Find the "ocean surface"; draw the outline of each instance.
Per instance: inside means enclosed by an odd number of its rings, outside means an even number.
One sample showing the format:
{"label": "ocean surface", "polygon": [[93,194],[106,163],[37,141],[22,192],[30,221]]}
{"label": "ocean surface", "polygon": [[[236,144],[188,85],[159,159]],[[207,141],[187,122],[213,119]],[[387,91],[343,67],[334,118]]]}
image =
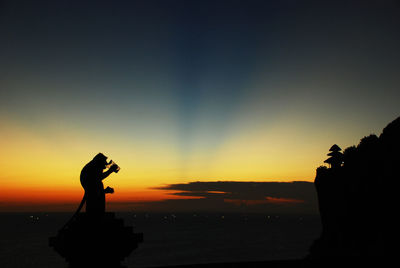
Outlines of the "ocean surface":
{"label": "ocean surface", "polygon": [[[321,229],[319,215],[281,215],[253,214],[195,213],[175,214],[117,213],[116,217],[125,219],[125,225],[134,226],[134,231],[144,233],[144,242],[125,260],[124,265],[131,267],[148,267],[189,264],[228,262],[277,260],[296,259],[305,257],[312,242],[320,235]],[[0,213],[0,267],[5,268],[23,267],[58,268],[67,268],[67,263],[53,249],[48,246],[48,238],[57,234],[58,229],[71,217],[72,213]]]}

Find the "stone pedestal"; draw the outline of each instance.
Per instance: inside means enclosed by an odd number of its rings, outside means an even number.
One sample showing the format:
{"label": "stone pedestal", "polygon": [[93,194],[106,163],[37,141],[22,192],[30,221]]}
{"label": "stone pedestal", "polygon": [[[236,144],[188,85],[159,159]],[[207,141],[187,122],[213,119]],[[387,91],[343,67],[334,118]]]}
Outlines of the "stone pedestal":
{"label": "stone pedestal", "polygon": [[121,263],[133,250],[137,248],[139,243],[143,242],[143,233],[134,233],[132,226],[124,226],[122,219],[117,219],[114,213],[106,213],[102,219],[94,219],[90,217],[85,213],[79,213],[75,218],[58,232],[57,236],[49,238],[49,245],[55,249],[62,257],[64,257],[71,267],[122,267]]}

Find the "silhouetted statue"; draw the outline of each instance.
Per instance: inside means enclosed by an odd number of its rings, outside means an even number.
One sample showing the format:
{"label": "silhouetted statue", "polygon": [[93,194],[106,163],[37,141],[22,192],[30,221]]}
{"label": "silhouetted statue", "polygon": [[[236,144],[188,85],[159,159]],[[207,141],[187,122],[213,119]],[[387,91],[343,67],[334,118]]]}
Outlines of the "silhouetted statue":
{"label": "silhouetted statue", "polygon": [[[122,219],[116,218],[114,213],[110,212],[105,213],[105,193],[113,193],[113,189],[108,186],[105,190],[102,180],[109,176],[112,172],[118,172],[119,168],[113,161],[107,162],[107,157],[99,153],[82,169],[80,178],[81,183],[85,190],[84,196],[77,210],[72,217],[58,232],[57,236],[49,238],[49,244],[57,252],[66,259],[71,268],[76,267],[98,267],[117,268],[121,267],[121,261],[137,248],[139,243],[143,242],[143,233],[134,233],[132,226],[124,226]],[[79,213],[85,202],[86,200],[86,213]],[[102,171],[108,167],[109,169],[105,172]]]}
{"label": "silhouetted statue", "polygon": [[[99,153],[94,157],[92,161],[85,165],[81,172],[80,179],[82,185],[85,191],[86,207],[86,211],[88,215],[94,218],[100,218],[104,215],[105,209],[105,194],[114,192],[114,188],[107,187],[105,190],[102,181],[110,175],[111,173],[119,171],[120,167],[111,161],[107,163],[107,157],[101,153]],[[108,167],[110,168],[105,172],[102,171]]]}

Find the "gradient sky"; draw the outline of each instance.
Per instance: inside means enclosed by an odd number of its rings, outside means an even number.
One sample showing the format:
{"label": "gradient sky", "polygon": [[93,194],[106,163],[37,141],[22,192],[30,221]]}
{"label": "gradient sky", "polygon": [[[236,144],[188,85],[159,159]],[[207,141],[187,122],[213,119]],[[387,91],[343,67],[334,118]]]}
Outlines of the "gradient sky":
{"label": "gradient sky", "polygon": [[82,194],[79,178],[80,169],[100,151],[122,166],[120,173],[112,175],[104,184],[115,188],[116,192],[109,200],[124,202],[151,201],[182,197],[155,188],[165,185],[202,181],[313,181],[316,167],[322,164],[330,145],[336,143],[344,149],[371,133],[380,134],[383,127],[400,115],[400,8],[397,1],[135,1],[10,1],[0,1],[0,180],[4,193],[0,198],[0,210],[20,209],[33,204],[79,202]]}

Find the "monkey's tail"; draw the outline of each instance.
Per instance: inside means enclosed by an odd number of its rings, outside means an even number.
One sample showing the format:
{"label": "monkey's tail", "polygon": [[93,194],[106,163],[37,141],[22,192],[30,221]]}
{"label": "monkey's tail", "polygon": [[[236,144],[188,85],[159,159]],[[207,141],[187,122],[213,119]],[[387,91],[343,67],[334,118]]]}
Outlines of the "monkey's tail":
{"label": "monkey's tail", "polygon": [[61,229],[62,230],[64,229],[74,220],[81,210],[86,201],[86,191],[83,197],[79,206],[73,215]]}

